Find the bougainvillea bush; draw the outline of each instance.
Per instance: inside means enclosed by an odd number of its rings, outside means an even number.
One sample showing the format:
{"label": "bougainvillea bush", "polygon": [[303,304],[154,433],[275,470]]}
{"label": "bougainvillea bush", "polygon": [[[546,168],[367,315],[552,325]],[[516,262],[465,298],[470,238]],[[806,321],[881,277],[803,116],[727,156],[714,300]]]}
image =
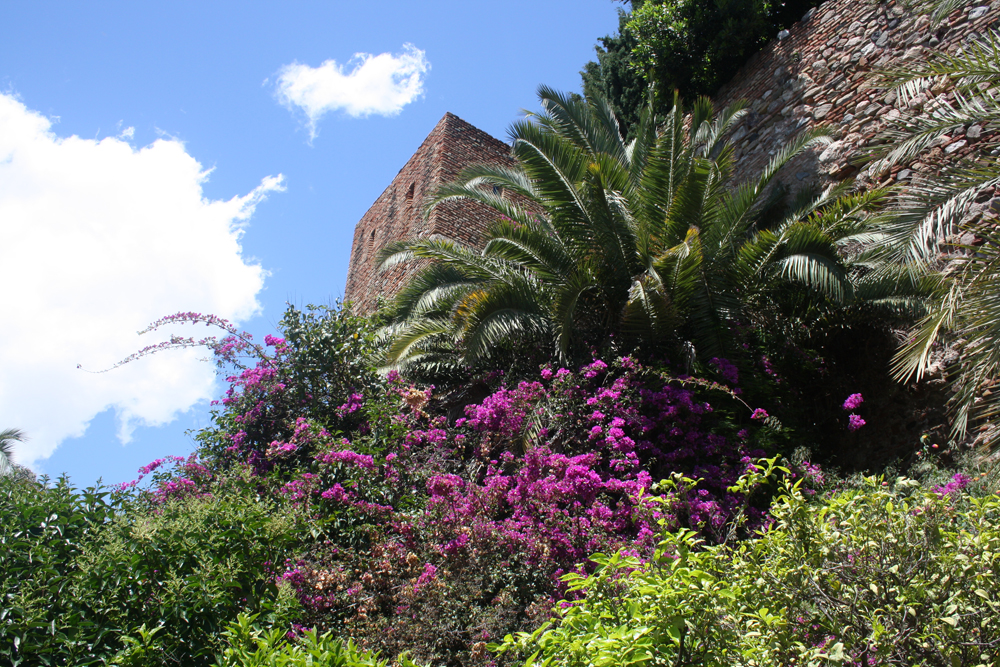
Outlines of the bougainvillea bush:
{"label": "bougainvillea bush", "polygon": [[[217,408],[215,426],[199,434],[204,471],[182,461],[147,491],[152,499],[212,493],[211,475],[250,469],[262,494],[294,507],[308,533],[303,545],[274,570],[277,581],[293,588],[302,610],[296,625],[333,631],[389,656],[412,649],[416,660],[452,664],[483,662],[486,643],[514,630],[533,627],[547,618],[554,600],[565,593],[560,575],[591,570],[590,554],[625,549],[639,558],[651,557],[661,525],[695,530],[711,543],[720,543],[763,523],[766,500],[729,490],[754,459],[771,449],[774,422],[740,399],[739,370],[725,359],[713,359],[709,379],[681,377],[631,358],[595,359],[581,368],[540,367],[532,377],[507,379],[499,372],[481,380],[491,387],[481,401],[463,407],[434,386],[414,386],[393,371],[382,377],[368,368],[369,352],[376,345],[371,324],[337,309],[303,313],[291,308],[282,323],[285,338],[269,337],[256,362],[229,375],[231,386]],[[658,481],[683,473],[687,481],[657,486]]]}

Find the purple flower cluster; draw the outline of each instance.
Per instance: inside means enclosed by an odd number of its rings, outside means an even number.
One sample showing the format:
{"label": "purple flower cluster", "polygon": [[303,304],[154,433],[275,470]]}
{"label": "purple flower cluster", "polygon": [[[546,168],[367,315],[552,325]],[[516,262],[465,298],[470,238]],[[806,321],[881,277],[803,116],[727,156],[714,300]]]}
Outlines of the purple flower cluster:
{"label": "purple flower cluster", "polygon": [[118,485],[118,490],[125,491],[136,487],[141,480],[148,475],[162,469],[165,464],[173,464],[173,471],[168,473],[161,472],[154,476],[154,483],[147,496],[153,502],[158,504],[172,498],[207,495],[207,489],[214,476],[208,468],[199,462],[197,454],[192,454],[187,458],[176,456],[167,456],[153,461],[138,470],[139,476],[134,480]]}
{"label": "purple flower cluster", "polygon": [[861,405],[864,401],[862,394],[856,393],[849,396],[844,402],[841,408],[846,411],[850,411],[854,410]]}
{"label": "purple flower cluster", "polygon": [[710,362],[719,372],[719,373],[730,385],[735,386],[739,384],[739,374],[738,369],[733,363],[726,359],[722,358],[712,358]]}
{"label": "purple flower cluster", "polygon": [[[862,394],[856,393],[851,395],[843,402],[842,409],[846,411],[851,411],[857,409],[864,401]],[[854,432],[866,425],[866,421],[857,414],[851,413],[848,418],[848,430]]]}
{"label": "purple flower cluster", "polygon": [[[307,419],[300,417],[296,419],[292,433],[287,442],[274,440],[270,443],[265,453],[266,459],[273,459],[287,457],[304,448],[308,449],[314,442],[319,442],[329,437],[329,433],[323,428],[315,428]],[[237,444],[234,436],[234,444],[226,451],[235,451]],[[244,431],[240,431],[235,435],[243,439],[246,435]]]}
{"label": "purple flower cluster", "polygon": [[592,379],[605,372],[608,367],[606,363],[599,359],[595,359],[592,363],[581,368],[581,372],[585,378]]}
{"label": "purple flower cluster", "polygon": [[357,412],[364,405],[364,396],[358,393],[352,393],[347,402],[337,408],[338,415],[342,417],[348,414]]}
{"label": "purple flower cluster", "polygon": [[284,484],[280,489],[281,494],[296,502],[308,500],[315,491],[319,483],[318,476],[312,473],[304,473],[298,478],[290,481]]}
{"label": "purple flower cluster", "polygon": [[[342,450],[334,450],[316,457],[321,462],[327,464],[344,463],[362,468],[368,470],[375,470],[374,458],[370,455],[360,454],[347,449]],[[345,439],[342,444],[350,447],[350,442]]]}
{"label": "purple flower cluster", "polygon": [[649,474],[641,472],[628,481],[604,475],[594,470],[601,457],[594,453],[569,456],[551,452],[547,447],[537,447],[527,453],[520,467],[514,471],[506,470],[515,461],[511,453],[489,464],[481,484],[470,484],[456,475],[437,475],[428,480],[428,512],[422,521],[431,533],[441,536],[438,548],[439,553],[452,555],[463,550],[491,545],[549,570],[586,560],[594,551],[636,543],[646,553],[656,544],[652,512],[643,502],[651,482]]}
{"label": "purple flower cluster", "polygon": [[932,491],[942,497],[952,494],[965,489],[971,481],[968,477],[958,472],[945,484],[933,488]]}
{"label": "purple flower cluster", "polygon": [[[514,389],[501,388],[478,405],[466,409],[468,418],[457,423],[483,440],[513,442],[522,439],[528,415],[544,415],[548,424],[537,433],[537,442],[520,461],[508,453],[489,461],[484,480],[474,484],[452,473],[428,478],[429,508],[437,513],[430,530],[447,538],[438,547],[443,554],[489,542],[506,544],[547,567],[565,567],[586,558],[588,552],[631,545],[642,550],[652,546],[656,518],[717,532],[741,503],[741,498],[727,491],[745,468],[739,459],[764,452],[748,450],[705,428],[713,407],[696,399],[692,390],[666,382],[651,388],[639,365],[629,358],[613,380],[604,361],[585,365],[578,376],[562,368],[556,373],[543,369],[543,379],[557,379],[549,390],[537,382],[522,382]],[[672,511],[654,516],[643,501],[654,477],[665,477],[678,470],[702,479],[698,485],[675,495]],[[444,446],[449,442],[443,430],[438,443]]]}
{"label": "purple flower cluster", "polygon": [[436,579],[437,569],[432,563],[426,563],[423,571],[419,576],[414,584],[414,593],[419,592],[420,589]]}
{"label": "purple flower cluster", "polygon": [[489,396],[479,405],[473,405],[466,408],[467,419],[459,420],[459,426],[464,425],[478,433],[490,433],[502,439],[517,437],[522,431],[529,413],[534,405],[544,393],[544,386],[539,382],[521,382],[515,390],[501,389]]}

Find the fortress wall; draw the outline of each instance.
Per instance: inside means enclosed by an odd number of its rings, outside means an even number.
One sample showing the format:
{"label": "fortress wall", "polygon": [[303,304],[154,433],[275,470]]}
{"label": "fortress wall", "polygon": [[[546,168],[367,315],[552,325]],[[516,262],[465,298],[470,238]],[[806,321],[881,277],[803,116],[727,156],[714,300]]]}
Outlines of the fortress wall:
{"label": "fortress wall", "polygon": [[937,52],[954,53],[973,38],[982,35],[1000,19],[1000,0],[971,2],[934,27],[929,18],[909,11],[900,0],[828,0],[812,10],[781,39],[774,40],[750,59],[734,79],[720,90],[715,99],[718,109],[741,99],[749,102],[749,113],[733,133],[740,180],[755,176],[765,167],[779,145],[806,129],[821,125],[831,129],[836,140],[826,148],[803,155],[788,166],[780,178],[791,190],[804,186],[821,186],[854,175],[862,185],[886,184],[911,177],[913,173],[933,174],[935,161],[945,156],[951,159],[970,153],[984,132],[982,127],[970,126],[940,142],[921,162],[889,174],[870,174],[851,163],[886,125],[885,121],[923,112],[934,104],[952,99],[946,85],[936,87],[904,105],[893,92],[873,87],[872,74],[885,70],[902,69]]}

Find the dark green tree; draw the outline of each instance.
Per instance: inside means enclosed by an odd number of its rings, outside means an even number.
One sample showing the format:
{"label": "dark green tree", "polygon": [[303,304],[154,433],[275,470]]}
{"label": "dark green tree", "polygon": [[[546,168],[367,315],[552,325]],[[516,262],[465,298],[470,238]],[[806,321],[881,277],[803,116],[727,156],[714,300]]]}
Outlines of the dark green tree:
{"label": "dark green tree", "polygon": [[672,0],[667,2],[647,2],[634,11],[627,27],[637,43],[633,51],[633,65],[663,92],[679,90],[682,96],[712,95],[737,72],[740,66],[770,38],[770,19],[771,2],[767,0]]}
{"label": "dark green tree", "polygon": [[637,42],[626,27],[631,15],[619,9],[619,28],[617,33],[600,38],[595,48],[597,60],[588,62],[581,72],[584,95],[589,98],[602,97],[609,100],[621,125],[621,129],[627,141],[634,138],[634,130],[638,123],[641,111],[646,102],[648,85],[642,74],[632,63],[632,52],[637,46]]}
{"label": "dark green tree", "polygon": [[620,11],[618,32],[600,39],[597,48],[597,60],[587,63],[582,72],[584,92],[592,98],[596,92],[609,99],[629,138],[649,89],[656,90],[658,112],[666,113],[672,103],[674,90],[686,99],[715,94],[720,87],[733,78],[744,63],[766,43],[801,19],[810,8],[818,4],[817,0],[670,0],[636,0],[631,3],[631,12]]}

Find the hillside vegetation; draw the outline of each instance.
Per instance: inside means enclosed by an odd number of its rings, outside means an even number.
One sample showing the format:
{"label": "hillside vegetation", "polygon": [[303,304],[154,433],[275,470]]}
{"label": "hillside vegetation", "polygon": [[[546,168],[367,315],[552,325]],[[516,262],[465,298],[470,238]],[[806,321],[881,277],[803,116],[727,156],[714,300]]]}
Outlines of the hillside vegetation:
{"label": "hillside vegetation", "polygon": [[[869,160],[910,160],[955,126],[977,122],[986,129],[978,162],[944,163],[933,182],[913,180],[907,189],[855,189],[851,183],[791,196],[775,186],[782,167],[796,155],[829,141],[830,130],[812,130],[778,146],[762,174],[737,174],[730,129],[744,112],[742,106],[716,110],[707,98],[644,101],[630,130],[618,117],[621,100],[540,89],[540,110],[511,128],[516,169],[473,168],[434,194],[428,208],[456,199],[476,200],[497,213],[483,249],[432,238],[402,242],[383,251],[384,266],[428,259],[396,299],[366,318],[343,306],[288,308],[275,335],[260,344],[215,317],[186,312],[160,322],[214,323],[226,336],[173,343],[209,345],[229,386],[191,455],[153,460],[130,484],[79,490],[64,478],[35,480],[21,471],[0,478],[0,663],[15,665],[369,666],[464,665],[920,665],[948,667],[1000,664],[1000,476],[995,463],[1000,366],[1000,244],[994,211],[969,219],[964,211],[1000,186],[993,149],[1000,112],[991,91],[1000,85],[1000,48],[992,35],[953,57],[919,64],[889,80],[905,96],[948,80],[961,103],[895,124]],[[944,246],[946,236],[973,240]]]}

